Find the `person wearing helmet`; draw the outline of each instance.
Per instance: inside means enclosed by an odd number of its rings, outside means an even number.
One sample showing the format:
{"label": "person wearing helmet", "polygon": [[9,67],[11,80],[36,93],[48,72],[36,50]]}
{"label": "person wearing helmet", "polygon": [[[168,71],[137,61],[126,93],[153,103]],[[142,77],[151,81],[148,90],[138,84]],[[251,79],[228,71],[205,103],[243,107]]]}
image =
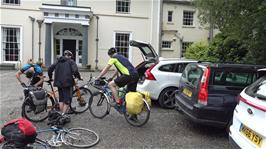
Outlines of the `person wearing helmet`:
{"label": "person wearing helmet", "polygon": [[23,87],[25,87],[26,86],[24,82],[21,79],[21,75],[24,74],[25,74],[26,78],[30,79],[31,81],[30,80],[30,85],[33,85],[37,87],[42,87],[44,79],[42,67],[40,65],[34,64],[33,64],[32,60],[29,60],[27,64],[23,65],[21,69],[20,70],[16,72],[16,77],[19,82],[20,82]]}
{"label": "person wearing helmet", "polygon": [[81,79],[80,72],[79,74],[78,68],[76,63],[71,59],[73,56],[72,52],[68,50],[64,50],[64,55],[59,58],[58,61],[51,65],[48,69],[48,75],[50,80],[52,80],[53,74],[54,70],[55,71],[54,78],[54,86],[58,88],[59,96],[59,107],[62,114],[63,115],[66,113],[69,108],[69,103],[70,105],[72,100],[72,96],[74,81],[73,76],[79,79]]}
{"label": "person wearing helmet", "polygon": [[110,57],[110,58],[106,67],[102,70],[100,74],[96,79],[99,79],[105,75],[111,67],[113,65],[115,66],[117,70],[111,79],[113,79],[116,75],[119,72],[121,75],[115,79],[109,82],[109,86],[112,92],[112,94],[115,99],[116,103],[112,103],[113,106],[122,104],[122,100],[120,99],[119,98],[117,94],[117,86],[120,87],[125,87],[123,86],[127,85],[127,91],[136,92],[137,83],[139,78],[137,70],[135,68],[130,62],[127,58],[120,54],[118,54],[116,48],[113,48],[113,47],[108,50],[108,54]]}

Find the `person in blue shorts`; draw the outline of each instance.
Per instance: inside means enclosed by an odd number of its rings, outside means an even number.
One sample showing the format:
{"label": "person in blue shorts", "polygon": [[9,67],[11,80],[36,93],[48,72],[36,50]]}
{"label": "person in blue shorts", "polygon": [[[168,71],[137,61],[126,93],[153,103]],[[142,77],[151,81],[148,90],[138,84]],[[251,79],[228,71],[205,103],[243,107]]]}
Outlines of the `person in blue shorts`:
{"label": "person in blue shorts", "polygon": [[42,67],[41,68],[42,64],[43,63],[41,63],[34,64],[30,62],[22,66],[22,68],[20,70],[16,72],[16,76],[17,80],[21,83],[22,86],[26,86],[24,82],[21,79],[21,75],[24,74],[25,74],[26,78],[30,79],[30,85],[32,85],[36,87],[42,87],[44,79]]}

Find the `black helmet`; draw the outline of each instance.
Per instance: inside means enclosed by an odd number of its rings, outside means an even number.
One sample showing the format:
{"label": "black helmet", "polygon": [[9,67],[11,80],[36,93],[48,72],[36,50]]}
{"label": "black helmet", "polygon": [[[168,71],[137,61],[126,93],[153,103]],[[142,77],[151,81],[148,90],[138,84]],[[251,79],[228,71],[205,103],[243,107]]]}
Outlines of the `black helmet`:
{"label": "black helmet", "polygon": [[64,51],[64,56],[71,56],[72,58],[73,55],[71,51],[67,50]]}
{"label": "black helmet", "polygon": [[108,54],[109,56],[112,55],[117,52],[116,48],[113,47],[108,50]]}

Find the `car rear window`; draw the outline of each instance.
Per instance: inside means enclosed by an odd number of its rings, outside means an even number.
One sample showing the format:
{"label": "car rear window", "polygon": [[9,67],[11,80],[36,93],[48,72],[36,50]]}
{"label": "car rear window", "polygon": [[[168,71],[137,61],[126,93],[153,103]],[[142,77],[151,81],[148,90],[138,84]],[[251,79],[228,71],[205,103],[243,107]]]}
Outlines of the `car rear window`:
{"label": "car rear window", "polygon": [[203,72],[202,68],[198,67],[195,65],[187,65],[187,66],[183,72],[182,74],[182,78],[181,78],[183,82],[188,82],[192,85],[194,86],[198,86],[199,83],[202,75],[203,73]]}
{"label": "car rear window", "polygon": [[214,72],[214,78],[213,85],[217,85],[234,86],[247,86],[256,80],[256,73],[252,72],[239,72],[236,70],[234,71],[232,70],[229,72],[221,70]]}
{"label": "car rear window", "polygon": [[245,93],[249,95],[250,96],[255,98],[256,97],[260,99],[266,100],[266,75],[265,75],[259,79],[249,86],[247,88],[245,91]]}

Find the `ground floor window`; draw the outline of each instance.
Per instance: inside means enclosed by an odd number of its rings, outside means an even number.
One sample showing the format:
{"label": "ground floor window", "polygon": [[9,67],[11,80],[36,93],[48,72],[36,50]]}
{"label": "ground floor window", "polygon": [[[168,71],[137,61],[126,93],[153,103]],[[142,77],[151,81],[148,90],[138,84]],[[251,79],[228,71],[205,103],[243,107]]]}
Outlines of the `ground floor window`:
{"label": "ground floor window", "polygon": [[118,51],[118,53],[123,55],[128,58],[129,47],[129,43],[130,35],[129,33],[115,33],[115,46]]}
{"label": "ground floor window", "polygon": [[181,57],[183,57],[186,51],[186,49],[194,42],[182,42],[182,50]]}
{"label": "ground floor window", "polygon": [[3,61],[17,61],[19,60],[20,52],[20,32],[21,34],[20,28],[6,27],[2,27],[2,51]]}
{"label": "ground floor window", "polygon": [[162,41],[162,48],[166,48],[170,49],[171,47],[171,41]]}

